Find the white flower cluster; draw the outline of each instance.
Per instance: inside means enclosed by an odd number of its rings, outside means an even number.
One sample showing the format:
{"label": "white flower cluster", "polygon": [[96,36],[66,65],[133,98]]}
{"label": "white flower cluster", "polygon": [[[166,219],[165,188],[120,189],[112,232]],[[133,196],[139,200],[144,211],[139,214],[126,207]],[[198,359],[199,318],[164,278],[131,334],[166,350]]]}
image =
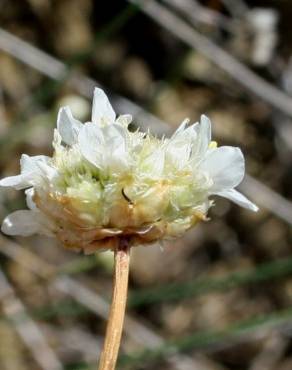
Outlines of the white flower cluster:
{"label": "white flower cluster", "polygon": [[21,175],[4,178],[0,182],[0,186],[26,189],[26,195],[28,210],[19,210],[6,217],[2,225],[2,232],[11,235],[30,235],[36,233],[58,237],[66,247],[90,253],[102,249],[115,249],[121,237],[127,239],[131,245],[146,244],[178,236],[205,218],[212,201],[208,198],[212,195],[223,196],[246,208],[257,211],[257,207],[234,189],[242,180],[244,175],[244,156],[239,148],[225,146],[217,148],[216,143],[211,141],[211,125],[207,116],[202,116],[200,122],[188,126],[188,120],[184,121],[171,137],[159,139],[149,134],[128,131],[128,126],[131,121],[131,115],[124,115],[117,117],[103,90],[95,88],[91,121],[83,124],[73,117],[68,107],[60,108],[53,142],[54,152],[53,157],[21,155]]}

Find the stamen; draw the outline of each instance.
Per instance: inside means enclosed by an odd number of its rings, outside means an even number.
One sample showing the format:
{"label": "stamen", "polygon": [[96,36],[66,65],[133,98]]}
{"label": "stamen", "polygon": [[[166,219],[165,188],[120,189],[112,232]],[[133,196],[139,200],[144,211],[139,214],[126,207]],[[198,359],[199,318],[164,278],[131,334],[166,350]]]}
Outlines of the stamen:
{"label": "stamen", "polygon": [[125,194],[124,188],[123,187],[121,192],[126,201],[130,204],[133,205],[133,203],[129,197]]}

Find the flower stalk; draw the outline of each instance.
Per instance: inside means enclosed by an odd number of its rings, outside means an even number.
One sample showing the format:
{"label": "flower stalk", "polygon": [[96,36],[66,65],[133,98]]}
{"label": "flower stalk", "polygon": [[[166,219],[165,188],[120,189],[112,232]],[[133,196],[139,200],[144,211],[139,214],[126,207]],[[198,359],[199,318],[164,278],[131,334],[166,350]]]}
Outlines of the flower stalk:
{"label": "flower stalk", "polygon": [[104,346],[99,361],[98,370],[114,370],[118,355],[121,339],[126,306],[128,286],[129,267],[130,259],[130,247],[126,239],[121,239],[118,247],[115,252],[115,264],[112,299],[111,307],[105,335]]}

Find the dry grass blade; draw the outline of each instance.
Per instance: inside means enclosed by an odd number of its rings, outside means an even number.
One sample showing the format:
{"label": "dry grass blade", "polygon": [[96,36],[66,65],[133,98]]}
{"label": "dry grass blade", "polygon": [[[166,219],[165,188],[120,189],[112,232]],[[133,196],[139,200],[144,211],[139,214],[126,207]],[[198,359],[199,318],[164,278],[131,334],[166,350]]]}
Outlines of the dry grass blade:
{"label": "dry grass blade", "polygon": [[292,223],[292,203],[279,194],[251,176],[246,175],[244,180],[239,187],[244,193],[253,199],[259,204],[262,205],[272,213],[291,225]]}
{"label": "dry grass blade", "polygon": [[292,115],[292,100],[289,96],[260,77],[249,69],[220,47],[196,30],[165,7],[154,1],[140,1],[130,0],[131,2],[140,6],[143,11],[156,22],[166,29],[177,38],[189,46],[195,49],[214,63],[241,85],[264,101],[291,117]]}
{"label": "dry grass blade", "polygon": [[254,359],[251,366],[250,366],[249,370],[271,370],[276,369],[276,367],[283,354],[286,350],[289,344],[287,338],[283,337],[276,332],[273,332],[267,340],[262,350]]}
{"label": "dry grass blade", "polygon": [[[80,94],[91,99],[93,89],[97,86],[102,87],[98,82],[88,77],[70,71],[66,64],[26,42],[6,31],[0,28],[0,49],[4,51],[29,66],[37,70],[44,75],[58,81],[62,81],[66,79],[68,85],[75,89]],[[121,114],[126,114],[130,112],[139,122],[142,128],[146,130],[149,127],[159,135],[171,131],[168,125],[149,113],[133,102],[121,96],[115,95],[111,97],[113,102]]]}
{"label": "dry grass blade", "polygon": [[248,7],[244,0],[222,0],[221,1],[234,17],[240,17],[245,13],[248,11]]}
{"label": "dry grass blade", "polygon": [[[54,327],[50,325],[43,324],[42,327],[43,331],[50,337],[53,337],[57,344],[57,351],[62,355],[73,352],[76,353],[80,353],[88,363],[96,363],[96,353],[100,351],[100,349],[102,342],[102,338],[95,339],[97,337],[90,333],[85,331],[84,328],[80,327],[77,325],[73,327],[69,328],[60,328]],[[79,345],[82,343],[82,346]]]}
{"label": "dry grass blade", "polygon": [[186,15],[196,24],[204,24],[219,27],[229,32],[232,32],[233,24],[232,25],[233,20],[222,14],[201,4],[197,1],[189,0],[164,0],[164,2],[176,8],[181,12]]}
{"label": "dry grass blade", "polygon": [[[60,370],[64,369],[54,352],[50,347],[41,331],[37,325],[28,315],[25,307],[21,300],[17,297],[13,288],[6,278],[2,271],[0,269],[0,297],[2,304],[4,313],[14,326],[17,332],[33,356],[40,369],[47,370]],[[22,316],[24,320],[17,319]]]}

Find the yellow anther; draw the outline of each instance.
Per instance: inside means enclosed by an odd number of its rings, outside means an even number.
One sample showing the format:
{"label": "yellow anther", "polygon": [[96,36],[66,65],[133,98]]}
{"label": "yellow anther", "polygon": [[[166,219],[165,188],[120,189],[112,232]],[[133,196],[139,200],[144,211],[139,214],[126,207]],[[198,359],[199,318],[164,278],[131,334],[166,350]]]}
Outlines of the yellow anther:
{"label": "yellow anther", "polygon": [[212,141],[209,143],[209,147],[210,149],[217,148],[218,145],[216,141]]}

